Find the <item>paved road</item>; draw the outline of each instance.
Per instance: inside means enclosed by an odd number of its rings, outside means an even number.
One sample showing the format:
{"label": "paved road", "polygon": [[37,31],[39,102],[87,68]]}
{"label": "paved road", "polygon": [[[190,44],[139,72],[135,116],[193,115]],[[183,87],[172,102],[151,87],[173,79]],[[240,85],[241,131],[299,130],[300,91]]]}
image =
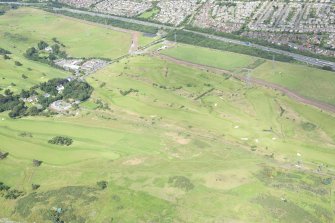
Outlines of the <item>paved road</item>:
{"label": "paved road", "polygon": [[[266,51],[284,55],[289,56],[293,58],[298,61],[308,64],[320,67],[325,66],[330,66],[335,71],[335,62],[327,61],[305,56],[298,54],[282,50],[251,43],[219,36],[209,34],[183,29],[184,31],[201,35],[209,38],[214,39],[225,42],[251,47],[259,49]],[[85,14],[93,16],[98,16],[104,18],[109,18],[126,22],[143,25],[159,28],[174,29],[175,27],[164,25],[154,23],[150,22],[137,20],[132,18],[127,18],[99,13],[95,12],[90,12],[77,9],[73,9],[64,7],[62,8],[52,8],[55,12],[63,10],[64,11],[81,14]],[[40,3],[28,3],[10,2],[11,4],[26,5],[37,5]],[[1,2],[0,3],[7,4],[9,3]]]}
{"label": "paved road", "polygon": [[313,99],[307,98],[298,94],[297,93],[286,88],[280,85],[275,84],[264,80],[252,77],[247,77],[242,75],[236,74],[226,70],[218,68],[194,63],[182,60],[177,59],[166,55],[160,54],[154,54],[154,56],[157,56],[165,60],[171,61],[171,62],[204,70],[213,72],[219,74],[227,74],[231,75],[239,80],[253,84],[277,90],[284,93],[284,94],[293,99],[301,103],[305,104],[310,105],[319,109],[330,112],[335,114],[335,106],[318,101]]}

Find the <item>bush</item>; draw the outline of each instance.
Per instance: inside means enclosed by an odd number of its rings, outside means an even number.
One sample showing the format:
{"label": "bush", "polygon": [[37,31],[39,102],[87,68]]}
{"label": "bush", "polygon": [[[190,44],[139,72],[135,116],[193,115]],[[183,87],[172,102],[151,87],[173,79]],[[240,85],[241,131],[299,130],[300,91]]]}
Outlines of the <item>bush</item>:
{"label": "bush", "polygon": [[31,137],[29,138],[34,137],[31,135],[33,134],[29,132],[22,132],[18,134],[20,137]]}
{"label": "bush", "polygon": [[0,191],[7,191],[11,188],[2,182],[0,182]]}
{"label": "bush", "polygon": [[5,54],[4,56],[3,54],[3,58],[6,60],[8,60],[12,58],[10,57],[9,56]]}
{"label": "bush", "polygon": [[0,48],[0,55],[12,54],[11,53],[11,52],[2,48]]}
{"label": "bush", "polygon": [[14,189],[10,190],[8,190],[6,194],[4,196],[5,199],[13,200],[18,198],[19,197],[24,195],[24,192]]}
{"label": "bush", "polygon": [[326,178],[322,180],[322,183],[325,185],[330,185],[332,182],[332,178]]}
{"label": "bush", "polygon": [[32,190],[37,190],[40,186],[41,185],[35,184],[30,185],[32,186]]}
{"label": "bush", "polygon": [[37,167],[41,165],[43,162],[43,161],[38,160],[34,159],[33,161],[33,165]]}
{"label": "bush", "polygon": [[67,137],[59,136],[57,136],[53,138],[48,141],[48,143],[53,144],[65,146],[68,146],[72,144],[73,140],[71,138]]}
{"label": "bush", "polygon": [[8,152],[0,152],[0,160],[4,159],[10,154]]}
{"label": "bush", "polygon": [[302,128],[306,131],[313,131],[317,126],[314,124],[309,122],[305,122],[301,124]]}
{"label": "bush", "polygon": [[22,66],[22,63],[18,62],[20,61],[15,61],[15,65],[18,66]]}
{"label": "bush", "polygon": [[138,90],[136,89],[130,88],[132,89],[127,90],[123,91],[125,90],[120,90],[120,94],[124,96],[125,96],[133,92],[138,92]]}
{"label": "bush", "polygon": [[99,181],[98,180],[97,185],[101,190],[105,190],[103,189],[107,188],[108,182],[106,181]]}
{"label": "bush", "polygon": [[168,182],[171,186],[182,189],[186,191],[192,190],[194,187],[194,186],[190,180],[187,177],[183,176],[174,176],[169,178]]}

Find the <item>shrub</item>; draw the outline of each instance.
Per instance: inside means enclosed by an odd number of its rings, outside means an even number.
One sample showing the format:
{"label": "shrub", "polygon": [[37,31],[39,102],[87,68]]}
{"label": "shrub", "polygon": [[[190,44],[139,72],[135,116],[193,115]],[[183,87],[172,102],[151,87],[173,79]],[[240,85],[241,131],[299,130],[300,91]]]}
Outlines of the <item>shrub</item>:
{"label": "shrub", "polygon": [[138,90],[136,89],[131,88],[128,90],[124,90],[126,91],[120,90],[120,94],[124,96],[125,96],[133,92],[138,92]]}
{"label": "shrub", "polygon": [[11,52],[2,48],[0,48],[0,55],[12,54],[11,53]]}
{"label": "shrub", "polygon": [[27,76],[24,74],[23,74],[20,76],[24,79],[27,79],[29,77]]}
{"label": "shrub", "polygon": [[22,63],[18,62],[20,61],[15,61],[15,65],[18,66],[22,66]]}
{"label": "shrub", "polygon": [[32,186],[32,190],[37,190],[40,186],[41,185],[35,184],[30,185]]}
{"label": "shrub", "polygon": [[194,186],[190,180],[187,177],[183,176],[174,176],[169,178],[168,182],[171,186],[182,189],[186,191],[192,190],[194,187]]}
{"label": "shrub", "polygon": [[41,165],[43,162],[43,161],[38,160],[34,159],[33,161],[33,165],[37,167]]}
{"label": "shrub", "polygon": [[9,56],[5,54],[4,56],[3,54],[3,58],[6,60],[8,60],[12,58],[10,57]]}
{"label": "shrub", "polygon": [[0,160],[4,159],[10,154],[8,152],[0,152]]}
{"label": "shrub", "polygon": [[13,200],[23,195],[24,193],[24,192],[14,189],[10,190],[8,190],[6,194],[4,196],[5,199],[9,199]]}
{"label": "shrub", "polygon": [[322,183],[325,185],[330,185],[332,182],[332,178],[326,178],[322,180]]}
{"label": "shrub", "polygon": [[107,188],[108,182],[106,181],[99,181],[98,180],[97,185],[101,190],[105,190],[103,189]]}
{"label": "shrub", "polygon": [[316,127],[316,125],[312,123],[308,122],[305,122],[301,124],[302,128],[306,131],[313,131]]}
{"label": "shrub", "polygon": [[7,191],[11,188],[2,182],[0,182],[0,191]]}
{"label": "shrub", "polygon": [[53,138],[48,141],[48,143],[53,144],[65,146],[68,146],[72,144],[73,140],[71,138],[67,137],[59,136],[57,136]]}

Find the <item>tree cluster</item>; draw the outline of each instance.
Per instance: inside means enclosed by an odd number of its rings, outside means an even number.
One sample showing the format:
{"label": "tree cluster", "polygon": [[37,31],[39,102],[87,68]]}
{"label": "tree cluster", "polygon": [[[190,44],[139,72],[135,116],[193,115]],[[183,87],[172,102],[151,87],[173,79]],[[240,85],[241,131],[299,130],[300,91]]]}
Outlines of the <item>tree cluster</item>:
{"label": "tree cluster", "polygon": [[53,144],[65,146],[68,146],[72,144],[73,140],[71,138],[62,136],[57,136],[55,137],[54,137],[48,141],[48,143]]}
{"label": "tree cluster", "polygon": [[[93,87],[86,82],[77,80],[69,81],[66,79],[56,78],[40,84],[33,87],[28,90],[22,90],[19,94],[13,95],[15,94],[8,89],[4,90],[4,94],[0,94],[0,112],[9,111],[9,116],[13,118],[25,116],[36,116],[41,114],[49,105],[55,101],[65,99],[71,99],[75,100],[84,101],[88,99],[91,95],[93,91]],[[19,98],[28,98],[34,96],[36,96],[41,107],[31,106],[27,108],[26,103]],[[61,86],[60,85],[64,87],[64,89],[61,93],[57,90],[57,86]],[[39,89],[45,93],[39,94],[36,90]],[[46,98],[45,94],[49,94],[50,96]]]}
{"label": "tree cluster", "polygon": [[27,49],[24,55],[25,55],[25,57],[31,60],[38,61],[44,63],[46,63],[50,65],[54,65],[54,63],[53,61],[60,58],[67,58],[67,55],[65,51],[62,51],[58,43],[56,43],[50,46],[52,50],[53,51],[47,52],[43,52],[45,53],[41,54],[41,51],[45,50],[49,45],[48,43],[44,41],[40,41],[37,45],[37,47],[32,47]]}

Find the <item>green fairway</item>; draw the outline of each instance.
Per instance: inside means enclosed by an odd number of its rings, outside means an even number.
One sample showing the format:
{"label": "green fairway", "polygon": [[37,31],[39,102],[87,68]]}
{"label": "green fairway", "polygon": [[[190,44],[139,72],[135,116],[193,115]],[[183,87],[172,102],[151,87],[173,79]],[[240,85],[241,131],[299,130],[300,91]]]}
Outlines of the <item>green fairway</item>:
{"label": "green fairway", "polygon": [[194,63],[199,64],[230,70],[247,67],[255,62],[257,58],[245,55],[229,52],[216,50],[205,48],[181,44],[179,44],[175,47],[169,48],[161,52],[164,54],[181,60],[188,61]]}
{"label": "green fairway", "polygon": [[82,22],[67,17],[57,16],[47,12],[30,8],[23,8],[10,11],[1,17],[0,24],[0,33],[1,39],[0,46],[16,46],[22,54],[27,48],[37,44],[41,40],[50,42],[52,38],[56,38],[66,46],[67,46],[67,52],[73,57],[93,57],[116,58],[125,54],[128,52],[131,42],[131,35],[127,33],[118,32]]}
{"label": "green fairway", "polygon": [[[334,115],[297,102],[272,89],[247,85],[232,77],[171,62],[153,54],[127,56],[84,78],[94,89],[93,94],[72,113],[62,113],[45,116],[29,116],[13,119],[5,112],[0,113],[0,223],[6,219],[18,222],[55,222],[59,220],[76,223],[113,222],[201,223],[218,222],[294,223],[298,222],[331,223],[334,219],[335,136],[334,132],[335,120]],[[54,36],[66,45],[65,50],[76,56],[113,58],[128,53],[130,35],[70,20],[34,9],[22,8],[0,16],[1,37],[10,35],[16,38],[0,38],[0,46],[12,52],[10,61],[0,57],[0,88],[19,91],[55,77],[66,77],[72,74],[38,62],[25,59],[23,55],[26,49],[42,39],[50,41]],[[299,80],[305,80],[306,87],[318,83],[318,87],[331,92],[332,74],[300,65],[275,63],[276,74],[271,74],[271,64],[248,56],[179,44],[177,47],[164,50],[164,54],[183,60],[238,72],[244,67],[255,68],[253,75],[277,83],[273,76],[280,72],[284,80],[281,84],[309,97],[318,89],[299,88]],[[73,141],[68,145],[52,144],[48,141],[57,136],[68,137]],[[89,31],[94,38],[87,38],[88,44],[79,44],[76,40],[83,39],[84,27],[92,27]],[[77,31],[44,27],[47,21],[54,27],[61,21]],[[139,38],[140,45],[145,45],[149,39]],[[48,32],[29,32],[37,27]],[[20,196],[13,198],[14,189],[21,192]],[[322,92],[318,98],[326,100],[326,93]],[[110,44],[110,48],[102,47],[102,42]],[[7,21],[12,21],[13,25],[5,26]],[[14,61],[20,61],[22,66],[15,65]],[[309,70],[310,78],[303,76]]]}
{"label": "green fairway", "polygon": [[294,64],[290,64],[278,62],[273,63],[268,61],[255,69],[252,74],[255,77],[263,79],[283,86],[298,93],[303,96],[325,102],[330,104],[335,105],[335,90],[334,86],[335,80],[335,72],[327,71],[315,68]]}

